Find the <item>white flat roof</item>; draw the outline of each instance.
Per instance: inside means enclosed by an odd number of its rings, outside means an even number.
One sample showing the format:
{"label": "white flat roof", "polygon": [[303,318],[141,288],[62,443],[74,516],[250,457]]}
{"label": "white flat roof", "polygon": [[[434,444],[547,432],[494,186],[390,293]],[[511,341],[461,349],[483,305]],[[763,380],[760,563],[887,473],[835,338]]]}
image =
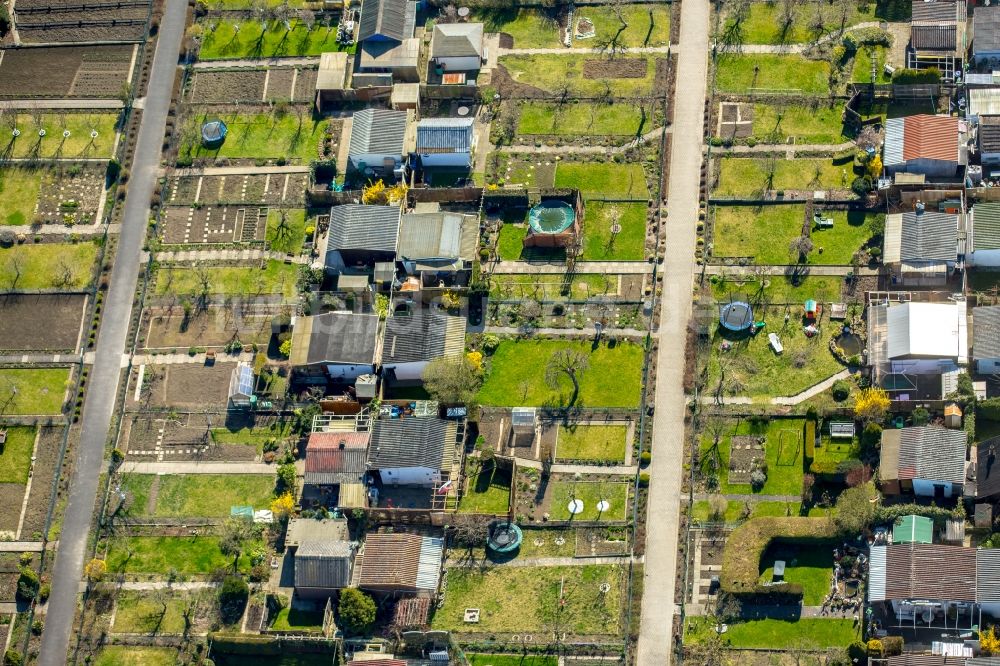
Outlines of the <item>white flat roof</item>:
{"label": "white flat roof", "polygon": [[967,314],[965,301],[950,301],[943,303],[910,302],[888,307],[887,313],[888,339],[888,359],[909,357],[936,358],[955,358],[959,364],[967,362],[968,352]]}

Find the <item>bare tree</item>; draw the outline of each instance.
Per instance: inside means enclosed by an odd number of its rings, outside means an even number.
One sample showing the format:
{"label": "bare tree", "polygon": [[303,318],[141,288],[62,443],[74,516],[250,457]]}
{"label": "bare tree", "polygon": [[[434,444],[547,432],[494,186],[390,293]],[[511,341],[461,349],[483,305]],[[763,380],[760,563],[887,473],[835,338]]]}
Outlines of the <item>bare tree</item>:
{"label": "bare tree", "polygon": [[611,60],[617,55],[623,53],[627,50],[623,38],[624,32],[628,29],[629,25],[625,18],[624,10],[625,0],[612,0],[611,7],[619,23],[618,27],[615,33],[598,41],[597,48],[606,53]]}
{"label": "bare tree", "polygon": [[11,254],[7,261],[7,270],[10,275],[10,289],[15,290],[19,281],[22,276],[24,267],[24,259],[20,254],[12,253]]}
{"label": "bare tree", "polygon": [[547,384],[556,390],[559,386],[561,377],[565,376],[569,378],[573,385],[573,392],[568,402],[569,406],[575,403],[579,393],[579,383],[580,377],[589,366],[589,360],[585,354],[573,348],[562,348],[555,351],[550,358],[545,370],[545,379]]}
{"label": "bare tree", "polygon": [[790,242],[790,252],[797,258],[797,262],[801,264],[806,262],[808,255],[813,249],[813,243],[807,235],[801,235]]}

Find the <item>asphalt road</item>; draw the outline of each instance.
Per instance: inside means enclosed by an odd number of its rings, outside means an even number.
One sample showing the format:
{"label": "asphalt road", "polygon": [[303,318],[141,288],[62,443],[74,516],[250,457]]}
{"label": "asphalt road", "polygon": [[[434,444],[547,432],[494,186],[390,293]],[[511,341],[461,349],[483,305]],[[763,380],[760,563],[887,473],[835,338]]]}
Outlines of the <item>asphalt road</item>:
{"label": "asphalt road", "polygon": [[161,149],[188,8],[186,0],[167,0],[159,32],[124,208],[124,218],[111,278],[82,416],[82,431],[52,578],[52,586],[38,661],[42,666],[61,666],[68,663],[67,653],[77,607],[78,593],[97,494],[99,476],[105,467],[104,454],[123,362],[127,334],[140,266],[140,256],[147,228],[150,200],[157,178]]}
{"label": "asphalt road", "polygon": [[678,572],[678,534],[682,465],[685,431],[684,416],[686,400],[683,386],[685,355],[683,350],[691,309],[694,256],[699,205],[699,183],[703,149],[703,124],[706,89],[710,6],[708,0],[684,0],[681,4],[681,22],[675,90],[684,93],[675,95],[671,145],[666,232],[670,250],[664,265],[651,466],[649,470],[651,477],[647,513],[644,583],[637,661],[638,666],[667,666],[671,659],[671,627],[679,601],[674,594],[675,577]]}

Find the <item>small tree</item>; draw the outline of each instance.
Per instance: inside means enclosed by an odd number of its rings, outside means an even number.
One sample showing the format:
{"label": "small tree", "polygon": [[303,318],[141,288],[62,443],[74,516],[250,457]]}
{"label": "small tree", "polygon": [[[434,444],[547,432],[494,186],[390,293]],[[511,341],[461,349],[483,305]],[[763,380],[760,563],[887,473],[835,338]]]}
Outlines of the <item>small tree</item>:
{"label": "small tree", "polygon": [[275,493],[280,496],[286,493],[294,493],[296,485],[296,470],[293,463],[287,463],[279,466],[277,476]]}
{"label": "small tree", "polygon": [[258,528],[252,521],[239,517],[232,517],[223,522],[219,543],[220,550],[223,554],[233,558],[233,572],[237,571],[239,560],[249,542],[258,536]]}
{"label": "small tree", "polygon": [[709,504],[710,510],[709,514],[711,519],[717,521],[724,519],[728,506],[728,501],[722,494],[714,494],[709,499]]}
{"label": "small tree", "polygon": [[876,505],[873,501],[878,496],[873,484],[871,482],[843,491],[837,500],[835,513],[833,519],[840,532],[846,536],[855,536],[860,534],[866,529],[873,519]]}
{"label": "small tree", "polygon": [[350,634],[361,634],[367,632],[374,623],[376,615],[376,606],[373,599],[365,593],[355,588],[346,588],[341,591],[338,607],[339,624]]}
{"label": "small tree", "polygon": [[287,339],[279,345],[279,352],[283,357],[288,358],[291,352],[292,343],[291,339]]}
{"label": "small tree", "polygon": [[242,617],[249,595],[249,586],[242,577],[235,575],[227,575],[223,581],[218,595],[220,615],[223,622],[227,624],[234,624]]}
{"label": "small tree", "polygon": [[286,492],[272,501],[270,508],[274,516],[280,520],[285,520],[291,515],[295,508],[295,501],[291,492]]}
{"label": "small tree", "polygon": [[801,235],[790,242],[790,251],[797,259],[798,263],[804,263],[814,246],[812,241],[807,235]]}
{"label": "small tree", "polygon": [[887,392],[883,389],[875,387],[871,387],[859,391],[855,399],[855,403],[854,407],[856,415],[866,422],[880,422],[884,420],[890,406],[891,402]]}
{"label": "small tree", "polygon": [[466,356],[447,356],[437,358],[431,361],[424,370],[423,379],[426,390],[438,401],[450,404],[471,404],[475,402],[475,397],[482,383],[482,377]]}
{"label": "small tree", "polygon": [[851,389],[851,383],[845,380],[836,380],[831,388],[834,401],[842,402],[849,397]]}
{"label": "small tree", "polygon": [[40,581],[37,573],[29,567],[21,567],[19,577],[17,583],[17,589],[16,594],[17,598],[23,601],[31,601],[35,599],[38,593],[40,586]]}
{"label": "small tree", "polygon": [[987,656],[1000,654],[1000,637],[997,637],[996,626],[992,626],[987,629],[981,631],[979,636],[980,640],[980,651]]}
{"label": "small tree", "polygon": [[92,558],[85,566],[84,572],[89,583],[98,582],[103,578],[107,571],[107,565],[105,560],[97,558]]}
{"label": "small tree", "polygon": [[579,384],[580,376],[589,368],[589,360],[585,354],[575,349],[566,347],[556,350],[550,358],[545,370],[545,382],[554,389],[559,389],[560,379],[564,376],[568,377],[573,385],[573,393],[569,401],[570,405],[574,404],[578,396],[580,388]]}

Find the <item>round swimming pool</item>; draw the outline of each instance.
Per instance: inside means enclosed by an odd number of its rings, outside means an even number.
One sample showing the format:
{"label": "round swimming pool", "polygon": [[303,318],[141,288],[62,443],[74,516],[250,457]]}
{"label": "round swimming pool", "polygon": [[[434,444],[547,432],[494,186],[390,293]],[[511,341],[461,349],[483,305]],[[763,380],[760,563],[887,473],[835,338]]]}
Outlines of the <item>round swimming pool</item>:
{"label": "round swimming pool", "polygon": [[529,212],[528,221],[533,233],[555,234],[563,232],[572,225],[575,220],[575,210],[569,205],[560,201],[544,201],[534,206]]}

